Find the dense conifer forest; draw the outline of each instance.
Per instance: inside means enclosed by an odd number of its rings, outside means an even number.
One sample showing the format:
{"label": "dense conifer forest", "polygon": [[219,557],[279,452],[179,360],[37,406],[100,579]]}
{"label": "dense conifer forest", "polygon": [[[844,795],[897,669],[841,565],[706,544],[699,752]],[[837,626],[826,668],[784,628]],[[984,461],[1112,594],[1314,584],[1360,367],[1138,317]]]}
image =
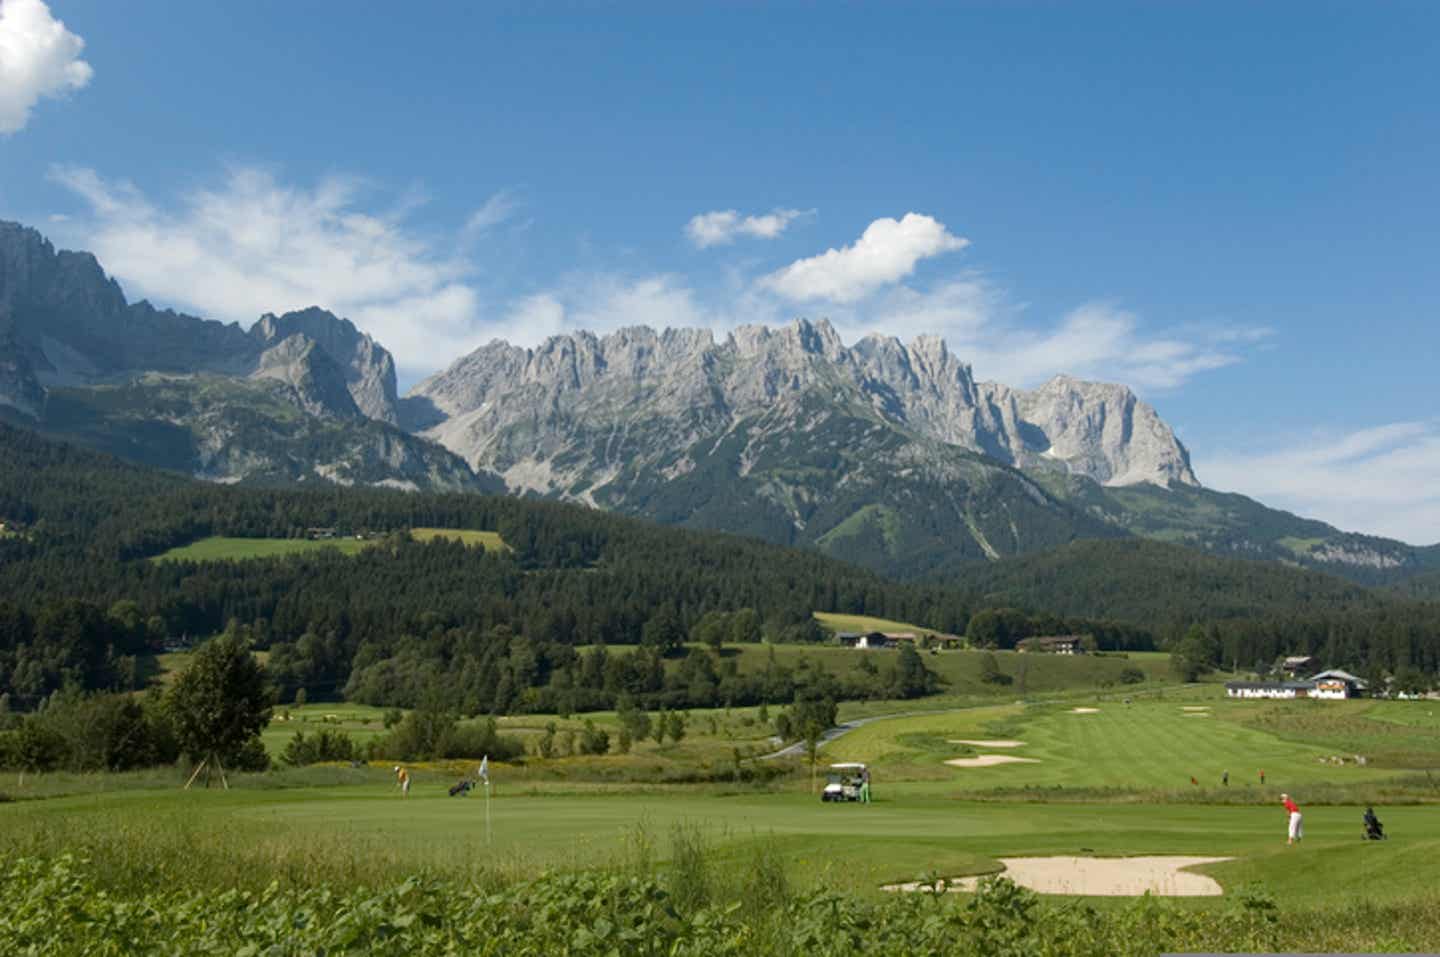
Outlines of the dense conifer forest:
{"label": "dense conifer forest", "polygon": [[[728,535],[667,528],[582,507],[502,496],[421,494],[330,486],[285,489],[218,486],[122,463],[110,457],[50,442],[22,429],[0,431],[0,689],[22,710],[62,687],[122,689],[143,685],[155,652],[234,628],[269,655],[269,670],[282,695],[343,696],[372,704],[413,706],[428,702],[465,713],[613,708],[624,698],[644,706],[677,707],[885,694],[904,698],[935,690],[924,669],[873,676],[874,687],[847,687],[861,678],[777,664],[758,674],[739,674],[733,662],[709,650],[683,651],[684,641],[820,641],[826,637],[811,618],[818,609],[904,620],[1004,648],[1032,634],[1089,632],[1102,648],[1133,649],[1173,644],[1197,621],[1207,626],[1213,663],[1249,667],[1300,649],[1352,667],[1436,669],[1440,630],[1437,607],[1273,564],[1209,558],[1184,549],[1135,541],[1078,543],[1034,558],[960,566],[928,583],[902,584],[826,556]],[[280,558],[208,562],[152,560],[167,549],[213,535],[292,539],[317,526],[373,540],[355,555],[329,550]],[[491,552],[452,541],[415,542],[408,530],[423,527],[498,531],[510,549]]]}

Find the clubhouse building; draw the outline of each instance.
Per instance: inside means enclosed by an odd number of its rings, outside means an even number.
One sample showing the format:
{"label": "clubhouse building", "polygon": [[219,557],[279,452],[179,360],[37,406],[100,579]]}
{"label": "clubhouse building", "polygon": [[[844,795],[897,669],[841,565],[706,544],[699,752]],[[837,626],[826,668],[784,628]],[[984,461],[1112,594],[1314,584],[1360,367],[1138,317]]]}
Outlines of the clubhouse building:
{"label": "clubhouse building", "polygon": [[1359,696],[1367,689],[1364,680],[1342,670],[1332,668],[1303,680],[1281,681],[1238,681],[1225,683],[1227,697],[1251,699],[1259,698],[1280,699],[1309,698],[1340,700]]}

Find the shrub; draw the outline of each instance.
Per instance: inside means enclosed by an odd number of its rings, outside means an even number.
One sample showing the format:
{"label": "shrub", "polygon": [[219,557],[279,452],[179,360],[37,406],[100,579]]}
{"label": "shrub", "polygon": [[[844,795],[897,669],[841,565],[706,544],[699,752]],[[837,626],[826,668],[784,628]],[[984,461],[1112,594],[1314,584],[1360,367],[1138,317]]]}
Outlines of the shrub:
{"label": "shrub", "polygon": [[297,767],[323,762],[350,761],[358,759],[359,751],[352,739],[344,732],[322,729],[307,738],[303,731],[297,731],[282,753],[282,761]]}
{"label": "shrub", "polygon": [[580,739],[579,749],[581,754],[592,755],[598,755],[608,753],[609,749],[609,736],[607,732],[601,729],[597,729],[592,719],[586,719],[583,732]]}

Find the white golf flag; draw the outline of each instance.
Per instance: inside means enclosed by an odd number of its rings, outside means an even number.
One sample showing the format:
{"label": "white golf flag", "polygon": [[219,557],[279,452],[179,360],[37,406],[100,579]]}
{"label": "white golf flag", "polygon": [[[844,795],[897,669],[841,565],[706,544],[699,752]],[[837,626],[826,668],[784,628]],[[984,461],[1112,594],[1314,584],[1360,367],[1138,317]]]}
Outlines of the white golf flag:
{"label": "white golf flag", "polygon": [[484,783],[488,785],[488,755],[483,756],[476,776]]}

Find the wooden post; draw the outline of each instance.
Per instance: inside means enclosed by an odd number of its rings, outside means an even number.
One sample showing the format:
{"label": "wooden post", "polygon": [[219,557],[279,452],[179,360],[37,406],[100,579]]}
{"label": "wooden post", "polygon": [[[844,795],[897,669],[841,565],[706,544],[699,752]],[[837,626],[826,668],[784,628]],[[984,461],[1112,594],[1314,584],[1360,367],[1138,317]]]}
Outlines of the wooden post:
{"label": "wooden post", "polygon": [[194,781],[198,776],[201,770],[207,766],[208,758],[201,761],[196,767],[194,771],[184,786],[183,790],[189,790]]}

